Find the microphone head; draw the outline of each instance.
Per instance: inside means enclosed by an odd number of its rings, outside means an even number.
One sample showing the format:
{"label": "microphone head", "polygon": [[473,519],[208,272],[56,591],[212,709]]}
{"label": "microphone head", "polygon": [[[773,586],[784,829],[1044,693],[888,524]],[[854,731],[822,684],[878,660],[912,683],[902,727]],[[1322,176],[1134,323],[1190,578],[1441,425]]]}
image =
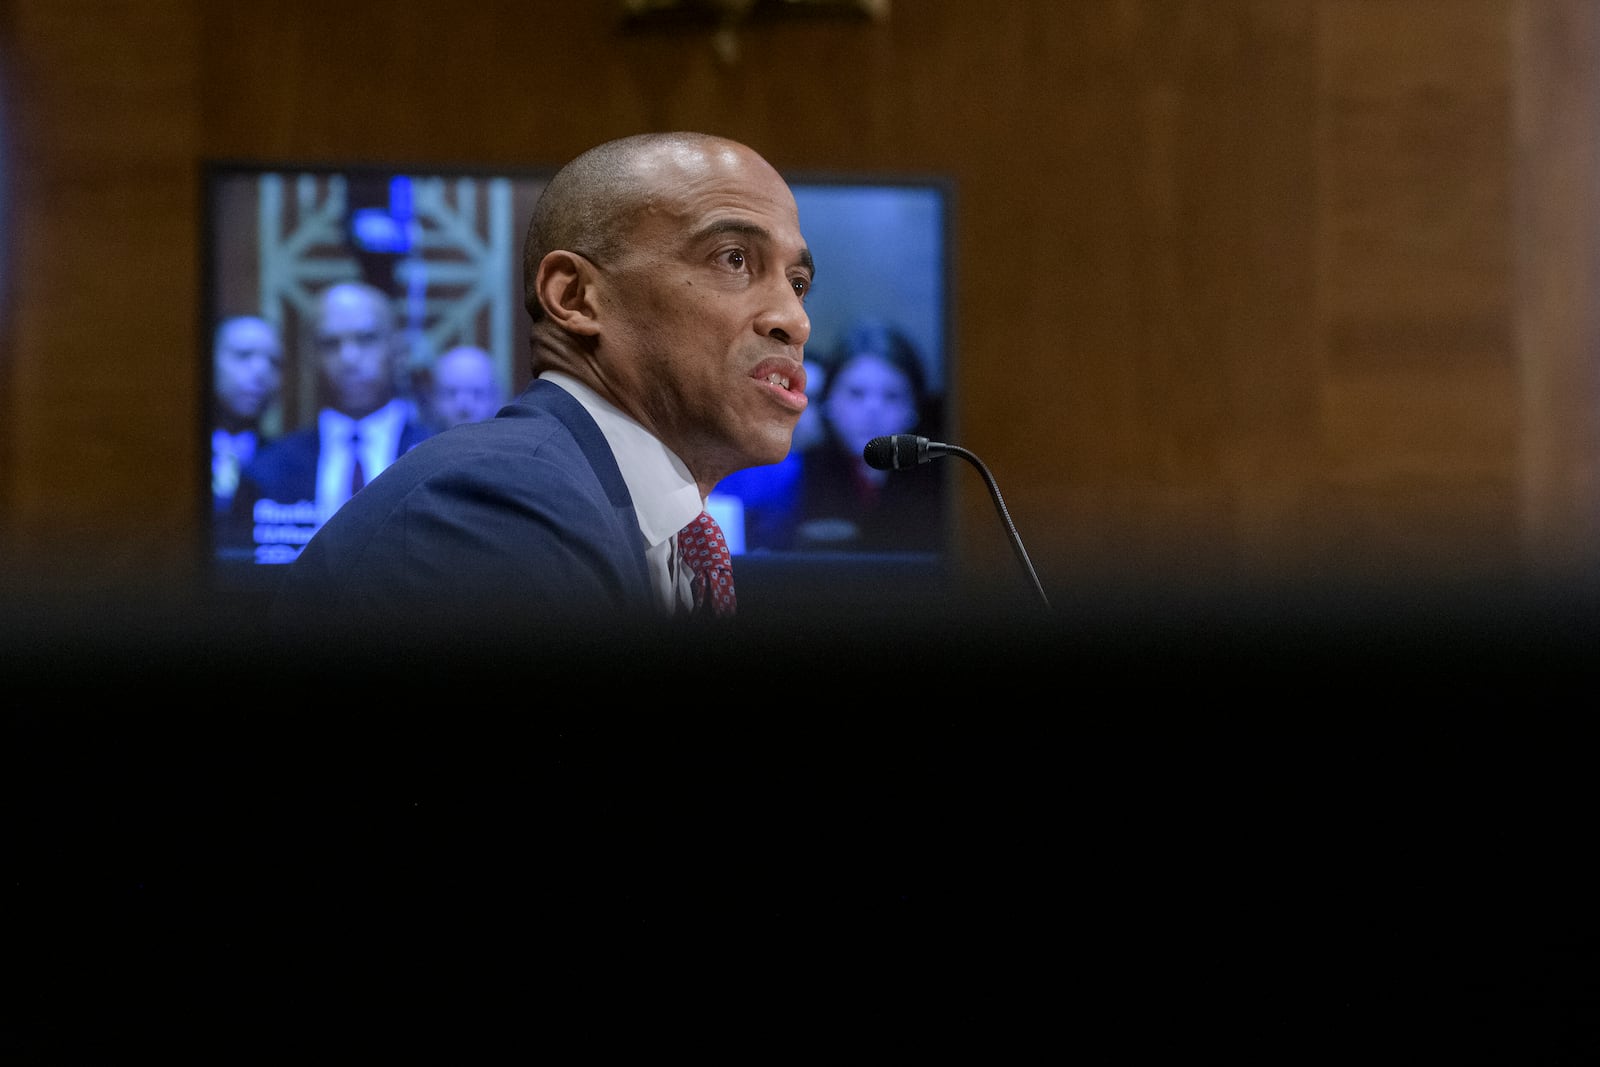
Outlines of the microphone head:
{"label": "microphone head", "polygon": [[902,470],[930,462],[934,458],[944,455],[950,450],[950,446],[931,442],[928,438],[914,434],[898,434],[873,438],[863,449],[863,458],[869,466],[879,470]]}
{"label": "microphone head", "polygon": [[889,470],[911,465],[910,463],[902,464],[896,462],[896,436],[880,436],[870,440],[863,450],[863,458],[869,467],[878,470]]}

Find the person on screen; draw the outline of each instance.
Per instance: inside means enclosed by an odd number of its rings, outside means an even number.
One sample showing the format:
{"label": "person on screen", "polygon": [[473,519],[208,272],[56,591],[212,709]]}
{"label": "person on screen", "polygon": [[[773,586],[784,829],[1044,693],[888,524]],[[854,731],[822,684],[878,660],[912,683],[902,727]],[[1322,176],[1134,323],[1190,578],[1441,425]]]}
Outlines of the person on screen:
{"label": "person on screen", "polygon": [[428,389],[428,407],[436,428],[441,430],[464,423],[481,421],[490,417],[499,409],[503,400],[493,357],[487,350],[471,345],[460,345],[446,351],[437,358],[432,369]]}
{"label": "person on screen", "polygon": [[[814,270],[792,191],[774,166],[745,144],[699,132],[632,135],[588,149],[556,173],[535,205],[525,239],[523,268],[533,381],[494,417],[439,433],[398,459],[322,527],[283,576],[270,615],[292,633],[316,621],[503,625],[509,618],[561,633],[584,622],[656,622],[734,606],[727,597],[700,598],[693,568],[720,540],[702,520],[713,487],[735,470],[782,461],[806,402],[803,354],[811,327],[804,303]],[[679,540],[697,528],[699,546]]]}
{"label": "person on screen", "polygon": [[279,395],[282,382],[283,347],[277,326],[255,315],[240,315],[224,319],[213,334],[213,375],[212,488],[214,516],[223,516],[230,510],[243,468],[253,460],[262,440],[262,420]]}
{"label": "person on screen", "polygon": [[397,387],[402,348],[391,300],[377,288],[361,282],[339,282],[325,289],[317,300],[314,335],[322,400],[315,424],[285,434],[264,446],[243,472],[233,514],[243,514],[254,527],[260,562],[287,562],[311,532],[348,501],[354,492],[433,431],[417,418],[412,401],[400,395]]}
{"label": "person on screen", "polygon": [[818,405],[825,440],[804,455],[801,465],[790,548],[807,551],[938,552],[944,545],[942,470],[930,464],[897,471],[880,471],[868,466],[862,456],[866,445],[875,437],[906,433],[934,436],[936,417],[920,353],[902,330],[877,319],[866,319],[851,327],[836,348]]}

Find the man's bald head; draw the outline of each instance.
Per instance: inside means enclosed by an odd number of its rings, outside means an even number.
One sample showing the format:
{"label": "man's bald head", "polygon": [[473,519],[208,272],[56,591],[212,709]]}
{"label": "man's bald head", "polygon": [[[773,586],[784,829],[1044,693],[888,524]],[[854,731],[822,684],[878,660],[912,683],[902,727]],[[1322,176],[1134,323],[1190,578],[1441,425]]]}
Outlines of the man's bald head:
{"label": "man's bald head", "polygon": [[545,255],[554,250],[574,251],[603,266],[616,256],[638,212],[647,206],[657,186],[650,179],[650,161],[662,155],[685,150],[704,152],[734,144],[713,135],[688,132],[636,134],[598,145],[573,159],[553,177],[535,206],[525,240],[523,264],[525,308],[535,323],[545,315],[536,288],[538,268]]}
{"label": "man's bald head", "polygon": [[353,418],[362,418],[390,402],[396,394],[396,364],[400,351],[395,312],[388,296],[373,286],[358,281],[333,284],[319,295],[314,337],[328,403]]}
{"label": "man's bald head", "polygon": [[795,197],[784,177],[753,148],[707,133],[640,135],[600,145],[558,172],[536,207],[525,249],[531,329],[530,366],[535,378],[551,371],[568,374],[653,434],[693,472],[703,495],[734,469],[778,462],[790,450],[794,425],[805,404],[802,353],[811,328],[804,302],[816,271],[800,225]]}

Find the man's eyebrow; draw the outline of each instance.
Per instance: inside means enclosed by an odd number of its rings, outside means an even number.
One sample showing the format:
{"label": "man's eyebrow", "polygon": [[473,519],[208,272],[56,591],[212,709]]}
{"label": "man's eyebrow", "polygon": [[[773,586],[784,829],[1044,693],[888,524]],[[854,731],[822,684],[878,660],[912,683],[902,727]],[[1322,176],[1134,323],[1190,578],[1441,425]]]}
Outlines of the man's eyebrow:
{"label": "man's eyebrow", "polygon": [[[754,241],[771,242],[772,233],[764,227],[748,221],[737,219],[722,219],[713,221],[694,234],[694,241],[701,241],[728,234],[741,235]],[[811,252],[808,247],[802,247],[797,258],[798,263],[814,276],[816,268]]]}

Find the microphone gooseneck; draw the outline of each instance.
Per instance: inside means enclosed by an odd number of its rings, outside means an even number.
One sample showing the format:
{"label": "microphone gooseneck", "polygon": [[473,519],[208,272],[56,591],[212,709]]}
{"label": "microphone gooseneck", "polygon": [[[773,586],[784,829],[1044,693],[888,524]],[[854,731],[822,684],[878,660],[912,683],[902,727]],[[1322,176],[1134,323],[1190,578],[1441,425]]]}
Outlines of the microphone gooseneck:
{"label": "microphone gooseneck", "polygon": [[878,470],[901,470],[929,462],[933,459],[947,455],[957,455],[969,461],[979,472],[985,481],[997,510],[1006,527],[1014,551],[1046,608],[1050,607],[1049,600],[1023,545],[1019,534],[1004,503],[998,486],[990,471],[975,454],[961,447],[932,441],[920,435],[900,434],[872,438],[863,450],[863,459],[871,467]]}

